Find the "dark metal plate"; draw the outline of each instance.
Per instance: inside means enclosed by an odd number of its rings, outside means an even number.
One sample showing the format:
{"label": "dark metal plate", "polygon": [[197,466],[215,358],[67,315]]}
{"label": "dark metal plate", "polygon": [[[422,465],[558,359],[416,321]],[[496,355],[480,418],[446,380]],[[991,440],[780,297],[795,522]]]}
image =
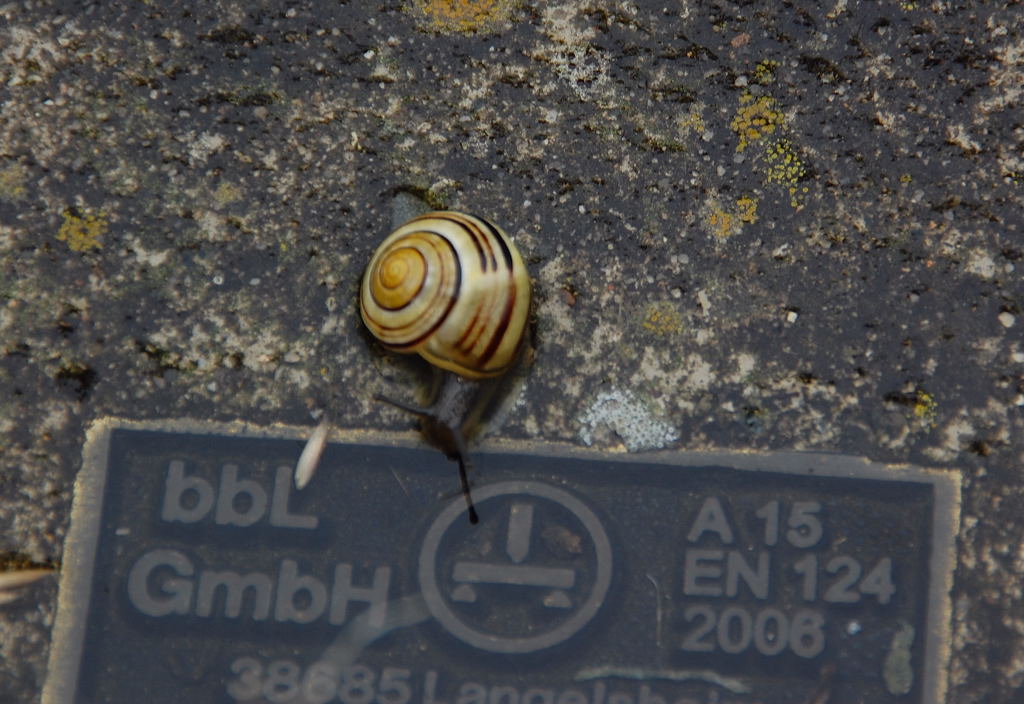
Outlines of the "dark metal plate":
{"label": "dark metal plate", "polygon": [[476,453],[478,526],[468,524],[453,464],[411,437],[351,436],[330,445],[310,486],[299,492],[291,486],[291,470],[303,444],[299,430],[257,431],[182,423],[144,425],[109,421],[93,430],[76,496],[45,703],[232,702],[383,704],[693,704],[734,702],[771,704],[870,701],[875,704],[941,701],[948,648],[948,600],[959,497],[957,475],[908,467],[889,468],[850,457],[804,454],[709,453],[634,457],[532,447],[502,447]]}

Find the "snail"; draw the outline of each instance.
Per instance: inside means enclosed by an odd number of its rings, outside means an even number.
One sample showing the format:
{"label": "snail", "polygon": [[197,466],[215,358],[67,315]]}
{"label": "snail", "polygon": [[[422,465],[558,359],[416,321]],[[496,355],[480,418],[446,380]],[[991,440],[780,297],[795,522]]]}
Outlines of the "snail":
{"label": "snail", "polygon": [[488,381],[498,379],[516,364],[523,349],[531,298],[529,277],[519,251],[501,229],[484,218],[455,211],[435,211],[412,218],[389,235],[374,253],[363,277],[360,295],[360,310],[365,326],[384,347],[400,353],[416,353],[445,374],[432,404],[424,408],[380,396],[376,398],[420,416],[425,434],[459,465],[460,482],[471,524],[479,521],[472,502],[467,474],[471,467],[466,440],[497,387]]}

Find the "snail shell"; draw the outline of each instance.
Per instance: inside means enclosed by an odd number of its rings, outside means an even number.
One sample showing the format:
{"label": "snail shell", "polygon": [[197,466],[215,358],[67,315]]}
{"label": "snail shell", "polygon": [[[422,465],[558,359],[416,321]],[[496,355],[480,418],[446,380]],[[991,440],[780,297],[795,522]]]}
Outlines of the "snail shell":
{"label": "snail shell", "polygon": [[373,335],[385,346],[400,353],[418,353],[430,363],[469,379],[481,379],[500,375],[513,366],[519,353],[530,306],[530,282],[524,263],[514,244],[499,227],[480,217],[453,211],[438,211],[412,218],[389,235],[373,255],[362,281],[360,301],[362,319]]}

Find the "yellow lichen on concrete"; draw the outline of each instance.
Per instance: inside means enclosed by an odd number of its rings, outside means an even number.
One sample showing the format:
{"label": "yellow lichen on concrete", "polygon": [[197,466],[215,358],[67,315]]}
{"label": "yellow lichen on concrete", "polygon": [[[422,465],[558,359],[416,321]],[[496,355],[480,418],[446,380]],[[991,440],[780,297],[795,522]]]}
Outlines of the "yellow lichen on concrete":
{"label": "yellow lichen on concrete", "polygon": [[83,252],[95,248],[102,248],[101,238],[108,230],[110,222],[100,214],[86,213],[82,216],[77,215],[70,210],[66,210],[62,213],[63,221],[57,235],[57,239],[66,242],[72,251]]}
{"label": "yellow lichen on concrete", "polygon": [[918,429],[931,429],[935,427],[938,414],[938,402],[932,394],[921,388],[908,385],[902,391],[890,393],[885,396],[885,402],[904,407],[909,416],[913,418]]}
{"label": "yellow lichen on concrete", "polygon": [[780,185],[787,189],[790,199],[790,205],[795,208],[801,205],[802,199],[809,189],[805,186],[800,186],[799,182],[806,174],[806,167],[795,151],[790,140],[786,139],[779,139],[767,145],[765,152],[767,163],[767,171],[765,175],[765,183],[769,185]]}
{"label": "yellow lichen on concrete", "polygon": [[937,414],[937,403],[931,394],[923,390],[918,389],[916,393],[912,407],[913,413],[916,418],[921,419],[933,424]]}
{"label": "yellow lichen on concrete", "polygon": [[736,200],[734,207],[725,207],[716,199],[711,200],[705,208],[705,221],[712,234],[723,239],[739,233],[745,223],[753,223],[757,221],[758,200],[750,196],[742,196]]}
{"label": "yellow lichen on concrete", "polygon": [[766,59],[757,64],[753,72],[753,81],[762,85],[767,85],[773,82],[775,77],[775,72],[779,65],[778,61]]}
{"label": "yellow lichen on concrete", "polygon": [[708,218],[708,223],[717,237],[724,238],[736,233],[739,227],[738,223],[732,214],[725,211],[718,207],[713,207]]}
{"label": "yellow lichen on concrete", "polygon": [[677,120],[677,125],[681,134],[688,135],[692,133],[700,135],[705,132],[706,126],[703,118],[700,113],[699,109],[694,108],[688,113]]}
{"label": "yellow lichen on concrete", "polygon": [[242,199],[242,191],[237,185],[224,181],[219,184],[213,195],[218,206],[222,207]]}
{"label": "yellow lichen on concrete", "polygon": [[675,334],[681,331],[683,326],[682,317],[675,305],[669,302],[650,303],[646,308],[641,326],[646,330],[660,337]]}
{"label": "yellow lichen on concrete", "polygon": [[735,151],[741,152],[751,145],[767,136],[772,134],[784,124],[785,116],[777,107],[776,101],[771,96],[762,96],[756,97],[746,91],[740,98],[740,106],[737,110],[730,124],[731,128],[739,136],[739,142]]}
{"label": "yellow lichen on concrete", "polygon": [[417,0],[412,4],[413,11],[425,20],[426,28],[433,31],[472,34],[493,30],[508,19],[515,4],[512,0]]}
{"label": "yellow lichen on concrete", "polygon": [[754,223],[757,219],[757,211],[758,203],[756,199],[749,196],[742,196],[736,200],[737,212],[737,216],[743,223]]}
{"label": "yellow lichen on concrete", "polygon": [[[809,192],[809,188],[798,183],[807,175],[807,169],[789,139],[783,135],[787,130],[787,118],[773,97],[767,95],[755,96],[749,90],[740,95],[739,105],[730,125],[739,138],[735,151],[742,152],[756,144],[759,148],[756,153],[765,161],[760,163],[765,185],[776,185],[785,188],[789,196],[791,207],[798,208],[802,206],[804,196]],[[770,82],[778,65],[774,60],[766,60],[758,63],[752,74],[756,82]],[[719,216],[713,224],[717,229],[729,232],[735,230],[734,224]]]}
{"label": "yellow lichen on concrete", "polygon": [[18,201],[25,197],[27,191],[25,184],[27,177],[26,169],[21,164],[14,164],[0,170],[0,199],[12,202]]}

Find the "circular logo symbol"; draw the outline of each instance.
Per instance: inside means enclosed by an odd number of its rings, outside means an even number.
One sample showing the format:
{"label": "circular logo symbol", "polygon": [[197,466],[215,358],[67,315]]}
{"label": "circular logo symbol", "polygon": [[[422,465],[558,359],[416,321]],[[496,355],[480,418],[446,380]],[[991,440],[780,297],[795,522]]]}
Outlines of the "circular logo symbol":
{"label": "circular logo symbol", "polygon": [[612,554],[608,536],[596,516],[583,502],[562,489],[538,482],[514,481],[490,485],[472,492],[483,521],[475,526],[469,525],[461,497],[443,510],[427,532],[419,557],[419,584],[429,611],[448,632],[470,645],[495,653],[527,653],[547,648],[571,638],[595,616],[607,594],[612,576]]}

